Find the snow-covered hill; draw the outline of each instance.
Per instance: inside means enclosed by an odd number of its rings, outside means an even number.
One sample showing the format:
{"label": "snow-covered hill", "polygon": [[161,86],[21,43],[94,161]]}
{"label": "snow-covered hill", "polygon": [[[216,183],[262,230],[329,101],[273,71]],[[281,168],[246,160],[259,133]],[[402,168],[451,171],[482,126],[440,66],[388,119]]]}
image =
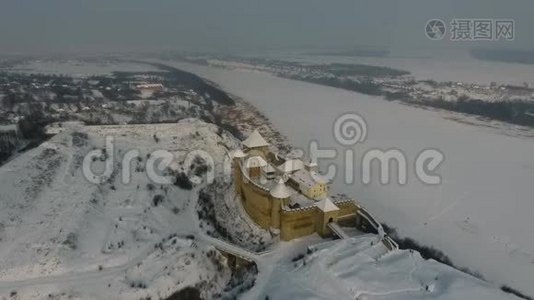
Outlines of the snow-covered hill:
{"label": "snow-covered hill", "polygon": [[[273,243],[265,253],[253,253],[244,248],[254,248],[262,238],[272,244],[267,233],[258,229],[244,214],[230,184],[219,181],[207,189],[200,184],[191,190],[172,185],[159,185],[149,181],[144,171],[147,154],[162,149],[172,152],[178,163],[174,168],[180,169],[184,155],[192,150],[205,150],[218,162],[222,161],[227,149],[236,147],[238,141],[214,125],[191,119],[175,124],[103,126],[86,127],[76,123],[64,123],[63,130],[47,142],[0,167],[0,221],[0,296],[15,299],[164,299],[175,292],[191,286],[199,289],[204,300],[222,296],[233,297],[233,293],[247,290],[238,286],[242,281],[233,276],[226,258],[216,249],[224,249],[256,262],[259,272],[253,288],[240,296],[244,299],[256,299],[267,296],[271,299],[306,298],[363,299],[474,299],[474,295],[484,295],[483,299],[510,299],[495,287],[468,275],[435,262],[425,261],[414,251],[398,251],[391,253],[371,234],[354,239],[328,242],[315,235],[290,242]],[[119,174],[99,185],[88,182],[81,173],[83,158],[90,150],[103,148],[106,136],[115,137],[115,167],[119,169],[121,157],[129,150],[136,149],[142,158],[132,161],[132,183],[123,184]],[[210,219],[199,220],[197,212],[205,208],[198,201],[200,190],[213,194],[214,219],[230,234],[226,237],[208,236]],[[297,261],[298,254],[305,252],[308,246],[314,251]],[[96,170],[105,163],[97,160]],[[224,239],[238,243],[231,246]]]}
{"label": "snow-covered hill", "polygon": [[[201,287],[203,297],[210,298],[221,291],[230,279],[231,272],[226,264],[226,259],[209,244],[198,238],[195,225],[196,206],[190,203],[197,194],[197,188],[185,190],[175,185],[158,185],[149,181],[144,171],[147,154],[160,149],[172,151],[179,163],[188,151],[200,149],[208,152],[219,162],[225,154],[225,145],[234,146],[235,140],[229,135],[219,132],[217,126],[191,119],[175,124],[108,126],[85,127],[72,124],[47,142],[17,157],[0,168],[0,296],[22,299],[76,298],[85,299],[138,299],[150,296],[154,299],[167,296],[187,286]],[[123,184],[118,174],[102,184],[96,186],[82,176],[81,165],[85,154],[94,149],[103,149],[106,136],[115,136],[115,167],[119,168],[122,155],[129,149],[138,149],[141,157],[132,162],[132,180],[130,184]],[[95,161],[96,170],[104,162]]]}
{"label": "snow-covered hill", "polygon": [[446,300],[471,299],[497,300],[519,299],[507,294],[486,283],[464,273],[432,260],[424,260],[416,251],[398,250],[386,254],[382,243],[377,244],[375,237],[366,235],[356,238],[322,244],[314,248],[314,251],[295,262],[277,266],[269,282],[265,288],[265,294],[271,299],[346,299],[369,300],[393,300],[435,299]]}

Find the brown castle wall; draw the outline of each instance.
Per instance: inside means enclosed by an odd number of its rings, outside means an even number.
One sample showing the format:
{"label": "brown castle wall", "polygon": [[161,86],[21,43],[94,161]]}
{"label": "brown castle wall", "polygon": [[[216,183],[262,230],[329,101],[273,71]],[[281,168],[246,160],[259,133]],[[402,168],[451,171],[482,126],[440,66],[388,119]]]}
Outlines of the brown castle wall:
{"label": "brown castle wall", "polygon": [[319,210],[314,207],[300,209],[288,211],[283,209],[281,212],[281,223],[280,238],[285,241],[304,236],[314,233],[316,230],[316,220]]}
{"label": "brown castle wall", "polygon": [[358,207],[354,201],[351,200],[349,201],[332,202],[339,208],[338,214],[338,218],[340,218],[347,217],[352,215],[356,216],[358,209]]}
{"label": "brown castle wall", "polygon": [[271,205],[269,197],[267,192],[261,190],[250,183],[241,183],[241,197],[244,209],[247,213],[261,228],[265,229],[269,229],[271,222]]}
{"label": "brown castle wall", "polygon": [[[357,212],[359,208],[352,200],[333,202],[339,207],[339,211],[324,213],[315,207],[309,207],[289,210],[285,209],[279,209],[280,239],[286,241],[312,234],[316,232],[324,237],[332,234],[326,225],[331,220],[336,221],[340,218],[347,219],[358,218]],[[235,177],[236,192],[241,195],[242,205],[249,216],[262,228],[267,230],[273,227],[277,227],[278,222],[277,218],[272,218],[273,211],[278,211],[278,209],[273,210],[273,201],[279,201],[271,198],[269,192],[248,181],[247,177],[242,172],[239,164],[235,164]]]}

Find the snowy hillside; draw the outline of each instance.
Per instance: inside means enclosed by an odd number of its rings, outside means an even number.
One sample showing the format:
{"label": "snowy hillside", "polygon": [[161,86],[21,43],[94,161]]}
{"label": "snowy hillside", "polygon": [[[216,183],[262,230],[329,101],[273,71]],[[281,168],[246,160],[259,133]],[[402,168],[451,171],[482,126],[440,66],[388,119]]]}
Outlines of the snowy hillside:
{"label": "snowy hillside", "polygon": [[[173,124],[84,127],[73,124],[44,144],[16,158],[0,168],[0,296],[28,299],[73,298],[80,299],[138,299],[146,297],[157,299],[189,286],[200,288],[202,297],[209,298],[222,291],[230,279],[231,273],[223,256],[201,238],[202,234],[195,225],[196,208],[195,199],[199,189],[185,190],[175,185],[159,185],[150,182],[143,171],[148,152],[160,149],[171,150],[179,163],[188,151],[202,149],[208,152],[219,162],[225,154],[225,145],[233,147],[236,140],[224,133],[219,136],[217,127],[192,119]],[[88,182],[82,174],[81,165],[84,156],[90,150],[104,148],[104,136],[115,136],[115,166],[119,167],[120,159],[126,150],[137,149],[141,158],[132,162],[132,182],[124,185],[118,175],[99,185]],[[96,161],[96,169],[104,162]]]}
{"label": "snowy hillside", "polygon": [[265,288],[266,295],[271,299],[346,299],[369,300],[393,300],[434,299],[447,300],[470,299],[501,300],[518,298],[504,293],[486,283],[459,271],[434,261],[425,261],[417,252],[400,250],[384,254],[383,244],[376,244],[376,238],[372,236],[362,236],[357,238],[320,244],[301,259],[285,265],[278,265],[273,273],[272,279]]}

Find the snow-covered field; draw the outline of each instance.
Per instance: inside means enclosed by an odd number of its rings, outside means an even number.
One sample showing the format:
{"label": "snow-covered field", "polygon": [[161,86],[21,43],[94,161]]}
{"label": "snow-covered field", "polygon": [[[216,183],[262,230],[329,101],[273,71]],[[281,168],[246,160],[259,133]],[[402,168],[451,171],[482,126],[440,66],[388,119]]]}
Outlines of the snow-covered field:
{"label": "snow-covered field", "polygon": [[[161,149],[171,151],[179,163],[188,151],[201,149],[207,151],[219,162],[225,154],[225,145],[235,147],[235,140],[229,135],[217,135],[217,127],[194,119],[172,124],[83,127],[74,123],[45,143],[17,157],[0,168],[0,297],[19,299],[137,299],[150,296],[153,300],[168,296],[174,292],[189,286],[201,288],[203,298],[210,298],[222,290],[230,278],[230,271],[226,264],[226,259],[202,238],[202,234],[195,225],[197,189],[184,190],[174,185],[158,185],[149,181],[144,171],[148,153]],[[82,174],[81,167],[84,155],[94,149],[103,149],[106,135],[115,137],[115,176],[98,186],[87,181]],[[130,149],[138,149],[140,156],[132,162],[132,181],[128,184],[122,184],[119,167],[122,155]],[[103,166],[104,161],[93,161],[95,170]],[[155,205],[156,196],[162,201]]]}
{"label": "snow-covered field", "polygon": [[316,246],[314,252],[295,262],[276,266],[273,277],[266,286],[265,291],[270,299],[346,299],[369,300],[391,300],[435,299],[446,300],[472,299],[495,300],[514,299],[516,298],[499,291],[493,286],[440,263],[425,260],[416,252],[401,250],[385,253],[384,244],[376,244],[375,237],[366,235],[351,239],[326,243]]}
{"label": "snow-covered field", "polygon": [[110,75],[114,72],[118,71],[127,72],[138,72],[161,71],[157,68],[142,64],[126,62],[108,61],[102,61],[97,63],[80,60],[33,60],[25,63],[17,65],[9,69],[9,71],[13,71],[29,73],[54,74],[66,75],[74,77],[86,77],[94,75]]}
{"label": "snow-covered field", "polygon": [[[278,78],[262,73],[237,70],[223,70],[181,63],[173,63],[177,67],[194,72],[220,85],[223,89],[248,101],[264,113],[283,134],[287,135],[291,144],[307,149],[310,140],[318,140],[320,147],[333,147],[342,153],[346,148],[335,142],[332,132],[334,120],[344,112],[357,112],[367,120],[368,136],[366,142],[353,147],[356,154],[356,184],[347,185],[341,176],[336,177],[332,189],[353,196],[379,219],[399,229],[400,233],[442,250],[458,265],[481,273],[487,279],[498,284],[506,284],[534,296],[534,233],[532,229],[534,166],[534,139],[518,135],[503,134],[515,130],[499,130],[491,127],[470,125],[452,120],[458,118],[467,121],[472,119],[457,114],[411,107],[348,91]],[[370,185],[361,184],[359,169],[364,150],[372,148],[399,148],[408,157],[408,184],[404,186],[394,184],[380,185],[376,177]],[[420,183],[415,176],[413,164],[418,153],[427,148],[437,148],[445,154],[445,160],[438,170],[443,182],[436,187]],[[336,160],[323,160],[322,169],[332,163],[343,166],[341,154]],[[440,79],[438,70],[433,69],[433,79]]]}

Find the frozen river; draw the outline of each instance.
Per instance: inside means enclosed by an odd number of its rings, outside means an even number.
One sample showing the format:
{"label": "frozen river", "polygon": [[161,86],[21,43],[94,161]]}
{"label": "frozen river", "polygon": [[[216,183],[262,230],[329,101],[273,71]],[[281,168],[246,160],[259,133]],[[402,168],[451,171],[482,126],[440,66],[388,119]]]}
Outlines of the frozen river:
{"label": "frozen river", "polygon": [[[321,148],[332,147],[342,154],[348,148],[335,141],[332,131],[335,119],[345,112],[356,112],[365,118],[369,133],[365,142],[351,147],[356,153],[355,183],[347,185],[343,176],[337,176],[332,184],[332,190],[350,195],[366,207],[378,218],[399,229],[400,233],[442,250],[458,265],[482,273],[488,280],[501,284],[506,284],[534,296],[534,259],[534,218],[534,139],[505,135],[491,128],[468,125],[447,119],[452,114],[445,112],[431,111],[381,100],[377,98],[343,90],[279,78],[263,73],[239,70],[225,70],[179,63],[173,63],[177,67],[191,71],[220,85],[223,89],[248,101],[264,113],[281,133],[287,136],[292,145],[306,149],[311,140],[316,140]],[[362,185],[359,166],[364,152],[372,148],[388,149],[395,148],[405,152],[408,164],[408,183],[402,186],[397,184],[381,185],[375,177],[370,185]],[[428,148],[439,149],[446,156],[438,171],[442,178],[441,185],[431,186],[420,183],[414,175],[414,161],[419,152]],[[321,161],[322,168],[333,163],[343,167],[343,154],[334,159]]]}

